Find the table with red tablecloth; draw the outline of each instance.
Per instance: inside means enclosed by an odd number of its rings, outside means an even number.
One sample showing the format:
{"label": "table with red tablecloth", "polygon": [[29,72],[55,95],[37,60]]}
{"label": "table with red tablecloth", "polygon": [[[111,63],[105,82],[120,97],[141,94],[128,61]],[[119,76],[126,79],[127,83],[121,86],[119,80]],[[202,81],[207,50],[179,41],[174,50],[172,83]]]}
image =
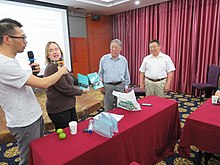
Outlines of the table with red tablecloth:
{"label": "table with red tablecloth", "polygon": [[111,165],[127,165],[132,162],[136,162],[143,165],[149,165],[158,161],[167,156],[173,154],[175,145],[180,136],[181,131],[178,108],[178,104],[176,101],[154,96],[149,96],[137,101],[140,103],[151,103],[153,107],[142,106],[142,111],[133,112],[117,108],[109,112],[125,116],[119,121],[119,132],[115,134],[112,138],[106,138],[99,135],[94,132],[91,134],[87,133],[83,133],[83,131],[88,125],[88,120],[78,123],[78,131],[76,135],[71,135],[68,127],[64,129],[68,137],[64,140],[58,139],[58,136],[55,132],[31,142],[30,147],[29,164],[42,165],[59,165],[63,164],[68,165]]}
{"label": "table with red tablecloth", "polygon": [[186,157],[190,156],[190,145],[194,145],[195,146],[201,150],[211,153],[219,154],[220,156],[220,105],[213,105],[211,102],[211,98],[204,103],[200,106],[200,107],[187,117],[184,127],[182,135],[180,141],[178,149],[179,153],[183,156]]}

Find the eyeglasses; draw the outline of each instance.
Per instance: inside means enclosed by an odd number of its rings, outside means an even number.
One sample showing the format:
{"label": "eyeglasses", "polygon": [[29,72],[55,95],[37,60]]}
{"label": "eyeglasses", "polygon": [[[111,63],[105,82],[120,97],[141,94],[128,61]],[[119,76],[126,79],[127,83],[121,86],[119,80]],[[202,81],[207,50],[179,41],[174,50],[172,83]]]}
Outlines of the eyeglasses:
{"label": "eyeglasses", "polygon": [[148,48],[151,50],[157,48],[159,46],[153,46]]}
{"label": "eyeglasses", "polygon": [[[27,36],[12,36],[8,35],[8,37],[13,38],[21,39],[26,40]],[[3,39],[3,37],[0,38]]]}
{"label": "eyeglasses", "polygon": [[13,36],[7,35],[11,38],[14,38],[26,40],[27,36]]}

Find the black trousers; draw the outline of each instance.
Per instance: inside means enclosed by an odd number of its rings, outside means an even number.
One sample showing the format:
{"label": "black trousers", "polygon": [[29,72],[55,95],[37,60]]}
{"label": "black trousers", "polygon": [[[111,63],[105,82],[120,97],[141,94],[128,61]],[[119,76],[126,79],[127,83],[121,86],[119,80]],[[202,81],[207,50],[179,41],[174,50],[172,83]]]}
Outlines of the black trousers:
{"label": "black trousers", "polygon": [[48,115],[49,117],[52,121],[55,126],[55,128],[56,130],[60,128],[70,127],[69,126],[69,122],[72,121],[77,121],[78,123],[76,112],[75,106],[74,108],[69,109],[59,113],[49,113]]}

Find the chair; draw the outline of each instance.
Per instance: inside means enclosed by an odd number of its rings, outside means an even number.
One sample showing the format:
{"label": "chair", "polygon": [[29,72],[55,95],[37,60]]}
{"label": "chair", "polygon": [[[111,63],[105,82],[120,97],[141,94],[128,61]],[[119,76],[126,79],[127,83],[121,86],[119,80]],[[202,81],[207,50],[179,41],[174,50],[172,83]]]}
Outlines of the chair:
{"label": "chair", "polygon": [[200,97],[200,101],[203,101],[202,95],[204,91],[205,92],[205,96],[207,97],[211,97],[212,93],[213,95],[214,93],[218,88],[218,83],[220,72],[220,66],[215,65],[211,65],[209,68],[207,78],[207,83],[193,83],[192,86],[192,91],[191,98],[194,94],[195,97],[195,90],[197,89],[198,94],[199,92]]}

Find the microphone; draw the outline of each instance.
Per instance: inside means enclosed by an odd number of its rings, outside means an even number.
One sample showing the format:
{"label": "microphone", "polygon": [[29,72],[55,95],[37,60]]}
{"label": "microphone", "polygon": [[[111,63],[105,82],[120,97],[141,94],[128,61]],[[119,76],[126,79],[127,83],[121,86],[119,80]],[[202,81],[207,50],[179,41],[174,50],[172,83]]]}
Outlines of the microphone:
{"label": "microphone", "polygon": [[64,66],[64,61],[60,60],[61,61],[57,61],[57,65],[61,67]]}
{"label": "microphone", "polygon": [[[33,51],[29,51],[27,52],[30,63],[30,66],[33,62],[34,63],[35,60],[34,57]],[[33,72],[34,75],[37,76],[38,72]],[[35,66],[31,66],[32,69],[33,70],[35,70]]]}

